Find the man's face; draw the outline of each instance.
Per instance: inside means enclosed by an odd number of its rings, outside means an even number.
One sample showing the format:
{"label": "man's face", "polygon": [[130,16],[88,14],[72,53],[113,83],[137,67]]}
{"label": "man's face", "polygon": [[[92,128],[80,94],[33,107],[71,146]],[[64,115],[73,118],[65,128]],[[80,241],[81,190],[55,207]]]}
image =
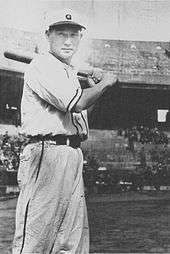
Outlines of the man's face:
{"label": "man's face", "polygon": [[80,31],[81,30],[76,27],[70,27],[66,26],[68,27],[57,27],[53,28],[50,32],[49,30],[47,35],[50,47],[50,51],[58,58],[62,61],[68,63],[70,62],[73,55],[77,50],[79,43],[81,39],[82,35]]}

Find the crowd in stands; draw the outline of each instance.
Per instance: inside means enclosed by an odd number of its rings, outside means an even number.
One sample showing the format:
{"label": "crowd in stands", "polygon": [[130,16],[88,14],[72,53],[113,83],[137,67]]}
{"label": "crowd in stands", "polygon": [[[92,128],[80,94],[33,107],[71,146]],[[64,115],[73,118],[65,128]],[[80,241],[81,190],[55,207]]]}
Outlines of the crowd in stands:
{"label": "crowd in stands", "polygon": [[[120,145],[119,147],[112,147],[112,153],[108,153],[107,151],[103,151],[98,154],[97,151],[93,154],[86,151],[84,155],[85,159],[89,164],[93,168],[98,168],[102,161],[124,162],[123,159],[130,161],[134,159],[131,153],[127,154],[126,149],[133,152],[135,148],[134,147],[134,142],[140,143],[143,145],[147,144],[151,144],[155,145],[160,144],[168,145],[168,138],[166,134],[162,131],[158,130],[158,128],[152,128],[141,126],[136,127],[129,128],[122,131],[118,130],[118,135],[122,136],[128,140],[128,146],[126,147]],[[10,136],[7,131],[6,133],[0,136],[0,166],[3,166],[7,168],[7,170],[17,170],[19,162],[19,157],[22,146],[25,141],[23,136],[19,134],[20,135],[14,136]],[[152,149],[150,152],[152,161],[160,161],[162,157],[162,152],[166,158],[166,149],[159,151]],[[140,158],[141,164],[145,164],[145,153],[142,148],[137,156]]]}
{"label": "crowd in stands", "polygon": [[[116,173],[107,166],[105,162],[109,162],[121,164],[129,162],[134,162],[135,155],[137,154],[137,159],[140,164],[140,167],[130,175],[130,181],[133,181],[133,187],[137,183],[141,183],[149,179],[152,181],[158,182],[162,179],[170,179],[169,171],[167,169],[167,165],[170,164],[170,152],[168,149],[168,136],[157,128],[152,128],[141,126],[126,129],[118,133],[123,139],[127,140],[127,146],[123,143],[116,144],[112,143],[110,148],[106,149],[102,144],[102,148],[94,151],[93,152],[88,149],[84,152],[84,157],[86,162],[84,166],[84,174],[85,184],[92,193],[95,188],[112,191],[118,183],[123,182],[122,177],[117,169],[118,174]],[[25,142],[25,138],[21,135],[11,136],[7,132],[0,136],[0,167],[8,171],[17,171],[19,164],[19,156]],[[148,162],[146,156],[145,144],[153,144],[148,152],[150,156],[150,160],[152,161],[152,166],[148,166]],[[135,150],[135,143],[142,144],[138,154]],[[157,145],[164,145],[159,149]],[[126,178],[125,182],[129,180]]]}
{"label": "crowd in stands", "polygon": [[22,145],[24,141],[21,135],[15,136],[9,136],[7,131],[3,136],[1,133],[0,138],[0,167],[8,171],[13,171],[18,169],[20,152],[21,152]]}
{"label": "crowd in stands", "polygon": [[[97,188],[108,191],[112,191],[116,188],[121,186],[126,189],[129,183],[129,188],[135,190],[142,189],[145,185],[149,185],[154,187],[155,189],[159,190],[161,185],[169,185],[170,177],[170,169],[168,165],[170,165],[170,150],[168,144],[168,136],[162,131],[157,128],[152,128],[141,126],[137,127],[133,127],[125,130],[119,130],[118,134],[124,142],[117,142],[117,144],[113,142],[112,146],[110,150],[103,145],[103,148],[102,152],[98,150],[94,153],[90,152],[85,152],[85,157],[88,163],[88,167],[95,170],[90,170],[88,173],[87,179],[85,178],[89,188]],[[125,170],[126,174],[121,176],[122,169],[128,165],[128,163],[132,166],[129,173]],[[109,165],[113,167],[110,171]],[[102,162],[108,162],[111,164],[104,163]]]}
{"label": "crowd in stands", "polygon": [[[148,144],[146,143],[155,144],[168,144],[168,137],[164,132],[160,130],[156,127],[155,128],[151,128],[146,126],[134,126],[134,127],[126,129],[124,132],[124,137],[129,139],[130,149],[133,142],[139,142],[143,144]],[[133,150],[133,147],[132,148]]]}

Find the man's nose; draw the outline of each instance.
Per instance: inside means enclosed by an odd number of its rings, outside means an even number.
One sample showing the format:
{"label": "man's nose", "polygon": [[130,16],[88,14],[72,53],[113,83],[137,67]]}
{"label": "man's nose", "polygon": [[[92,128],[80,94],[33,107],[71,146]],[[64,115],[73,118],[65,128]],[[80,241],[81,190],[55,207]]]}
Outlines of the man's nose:
{"label": "man's nose", "polygon": [[65,40],[65,43],[66,45],[70,45],[72,43],[71,38],[72,37],[68,35]]}

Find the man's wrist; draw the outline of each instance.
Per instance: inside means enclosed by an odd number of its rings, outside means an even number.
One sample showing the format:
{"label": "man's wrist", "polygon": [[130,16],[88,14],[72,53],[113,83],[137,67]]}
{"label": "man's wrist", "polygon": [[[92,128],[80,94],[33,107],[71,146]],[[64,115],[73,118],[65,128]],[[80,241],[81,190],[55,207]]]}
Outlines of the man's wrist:
{"label": "man's wrist", "polygon": [[94,72],[94,68],[92,67],[91,66],[88,70],[88,75],[91,76],[92,76]]}
{"label": "man's wrist", "polygon": [[101,80],[98,84],[99,87],[100,85],[100,89],[103,91],[105,91],[109,86],[105,81]]}

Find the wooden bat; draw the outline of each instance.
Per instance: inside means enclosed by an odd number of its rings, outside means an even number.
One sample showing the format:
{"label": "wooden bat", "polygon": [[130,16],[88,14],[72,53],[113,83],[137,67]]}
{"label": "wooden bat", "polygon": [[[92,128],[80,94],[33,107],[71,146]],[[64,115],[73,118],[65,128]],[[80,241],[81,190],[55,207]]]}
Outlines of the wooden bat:
{"label": "wooden bat", "polygon": [[[24,52],[18,51],[13,51],[9,50],[11,51],[6,51],[4,52],[4,56],[9,59],[17,61],[24,63],[29,64],[38,53],[34,53],[32,54]],[[81,88],[84,89],[90,87],[89,80],[88,81],[89,74],[85,72],[79,71],[77,74],[78,78],[80,82]],[[115,87],[120,87],[120,83],[121,82],[117,81]]]}
{"label": "wooden bat", "polygon": [[35,55],[25,54],[26,53],[22,54],[18,52],[10,51],[5,51],[4,54],[5,57],[9,59],[25,63],[29,64],[32,60],[34,56]]}
{"label": "wooden bat", "polygon": [[[32,54],[13,51],[5,51],[4,54],[5,57],[9,59],[24,63],[29,64],[32,60],[37,54],[37,53]],[[88,74],[83,72],[78,72],[78,74],[77,74],[79,78],[85,81],[87,81]]]}

